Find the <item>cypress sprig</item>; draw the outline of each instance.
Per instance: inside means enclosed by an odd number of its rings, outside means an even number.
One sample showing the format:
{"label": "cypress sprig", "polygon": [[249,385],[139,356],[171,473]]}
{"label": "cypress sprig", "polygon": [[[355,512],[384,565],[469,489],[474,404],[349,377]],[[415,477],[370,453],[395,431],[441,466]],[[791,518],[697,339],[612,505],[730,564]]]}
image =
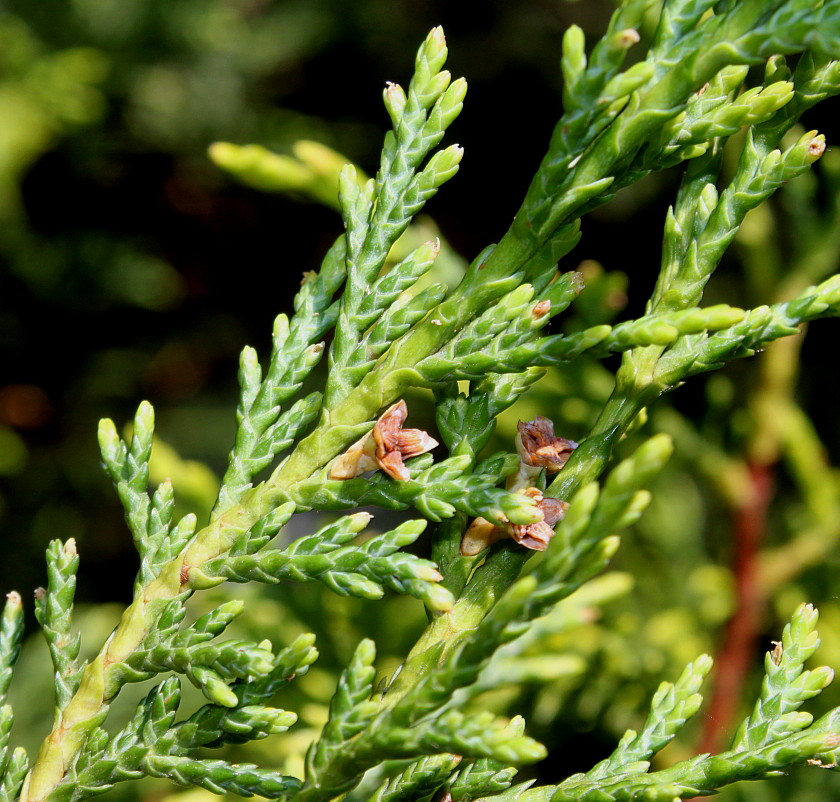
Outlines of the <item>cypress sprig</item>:
{"label": "cypress sprig", "polygon": [[282,800],[292,798],[301,786],[300,780],[268,769],[262,769],[247,763],[230,764],[220,760],[198,760],[182,757],[150,755],[141,764],[143,772],[151,776],[165,778],[183,786],[197,786],[218,794],[231,793],[246,797],[256,795],[268,798]]}
{"label": "cypress sprig", "polygon": [[[799,141],[783,152],[776,150],[767,151],[761,146],[756,144],[754,134],[749,132],[735,177],[729,186],[724,190],[696,241],[696,249],[694,257],[699,263],[693,270],[706,276],[711,275],[738,229],[747,212],[765,200],[781,186],[805,170],[823,154],[824,140],[812,131],[802,136]],[[697,292],[702,289],[702,284],[695,282],[694,296],[691,300],[698,298]],[[667,304],[669,297],[667,293],[663,301]]]}
{"label": "cypress sprig", "polygon": [[[470,802],[485,795],[495,795],[509,788],[517,770],[491,759],[483,758],[460,766],[454,780],[448,785],[448,790],[453,802]],[[524,720],[517,718],[512,720],[509,726],[513,728],[524,727]]]}
{"label": "cypress sprig", "polygon": [[339,678],[338,686],[331,700],[329,718],[317,742],[310,747],[306,760],[307,768],[306,780],[299,798],[307,800],[327,798],[347,790],[355,784],[356,774],[352,773],[349,778],[336,771],[336,763],[340,760],[348,761],[348,742],[368,727],[378,710],[378,704],[372,699],[375,674],[373,663],[377,654],[372,640],[362,640],[358,646],[350,662]]}
{"label": "cypress sprig", "polygon": [[294,713],[263,705],[294,678],[305,674],[318,655],[313,645],[315,636],[308,634],[300,636],[289,646],[275,654],[273,670],[259,676],[233,682],[230,689],[236,694],[238,706],[233,708],[212,704],[201,707],[188,719],[175,725],[173,729],[174,740],[182,751],[203,747],[219,747],[226,743],[241,743],[262,738],[289,728],[297,720]]}
{"label": "cypress sprig", "polygon": [[804,702],[820,693],[833,680],[834,672],[825,666],[806,672],[803,665],[816,651],[820,642],[816,629],[818,614],[812,605],[802,604],[783,631],[782,640],[765,658],[765,674],[760,695],[753,712],[741,725],[733,740],[731,750],[740,751],[756,749],[810,725],[813,719],[808,713],[795,713]]}
{"label": "cypress sprig", "polygon": [[245,771],[239,772],[240,764],[234,765],[218,760],[196,760],[186,755],[199,746],[216,746],[226,742],[236,742],[246,734],[258,738],[287,729],[296,719],[295,715],[263,707],[243,706],[236,710],[227,710],[211,722],[219,728],[213,739],[205,728],[211,721],[202,708],[188,721],[172,726],[182,697],[177,678],[171,678],[152,690],[138,707],[131,722],[108,742],[108,736],[101,730],[101,747],[74,769],[69,779],[57,789],[56,798],[69,802],[106,789],[116,783],[144,776],[168,776],[183,785],[197,785],[222,794],[226,788],[246,796],[296,790],[300,782],[273,771],[247,766]]}
{"label": "cypress sprig", "polygon": [[6,595],[6,599],[0,619],[0,702],[4,702],[11,682],[15,664],[19,655],[23,633],[23,606],[21,596],[17,592],[13,591]]}
{"label": "cypress sprig", "polygon": [[70,539],[65,544],[58,540],[52,541],[47,549],[48,589],[39,588],[35,594],[35,613],[48,644],[53,666],[57,708],[62,710],[78,688],[81,668],[77,663],[81,640],[80,634],[73,632],[72,615],[79,559],[74,539]]}
{"label": "cypress sprig", "polygon": [[415,385],[433,387],[444,381],[478,379],[495,368],[501,372],[521,371],[531,367],[558,365],[571,360],[588,351],[600,356],[650,345],[669,345],[677,342],[683,335],[728,328],[745,317],[744,311],[727,305],[717,305],[703,309],[696,308],[673,313],[653,314],[612,327],[605,325],[595,326],[571,335],[552,335],[538,339],[516,333],[510,339],[502,335],[494,338],[480,351],[466,352],[456,357],[436,354],[421,361],[412,369],[404,369],[403,376],[410,376]]}
{"label": "cypress sprig", "polygon": [[0,785],[0,802],[12,802],[20,795],[25,778],[30,766],[27,754],[23,747],[16,747],[6,762]]}
{"label": "cypress sprig", "polygon": [[398,550],[415,541],[426,527],[426,521],[409,521],[388,532],[373,537],[358,545],[348,545],[368,523],[371,516],[363,512],[343,518],[311,535],[299,539],[283,550],[262,551],[254,554],[220,558],[206,563],[202,570],[208,584],[216,577],[237,582],[258,581],[274,584],[286,580],[301,582],[321,581],[340,595],[353,595],[368,598],[380,598],[386,588],[418,597],[435,610],[450,609],[452,601],[449,593],[437,584],[442,578],[433,563]]}
{"label": "cypress sprig", "polygon": [[3,705],[0,708],[0,778],[2,778],[7,769],[9,757],[8,751],[9,741],[12,726],[14,722],[14,715],[11,705]]}
{"label": "cypress sprig", "polygon": [[[364,190],[359,190],[351,168],[342,175],[341,202],[347,235],[347,284],[342,298],[336,335],[330,353],[331,370],[326,392],[327,406],[332,407],[345,396],[364,374],[363,365],[368,361],[356,348],[361,334],[385,308],[387,295],[370,291],[391,247],[437,188],[456,173],[463,153],[457,145],[435,153],[418,173],[419,168],[461,110],[466,89],[463,78],[452,82],[450,74],[442,69],[446,60],[447,50],[442,30],[438,28],[431,32],[417,54],[414,76],[406,93],[394,83],[385,90],[385,103],[394,125],[386,137],[379,172]],[[347,367],[356,369],[350,374]]]}
{"label": "cypress sprig", "polygon": [[523,284],[503,297],[466,327],[435,355],[426,359],[422,364],[432,364],[440,360],[448,360],[456,363],[468,354],[479,351],[493,353],[507,349],[536,338],[538,331],[549,323],[552,318],[566,310],[581,290],[583,285],[580,274],[573,272],[557,276],[552,265],[550,274],[556,277],[542,293],[535,293],[535,287],[529,284]]}
{"label": "cypress sprig", "polygon": [[197,522],[196,516],[192,514],[186,516],[173,526],[173,518],[175,506],[174,490],[170,481],[162,482],[152,495],[148,523],[149,550],[141,559],[141,565],[137,579],[138,586],[142,587],[157,575],[160,569],[180,552],[193,533]]}
{"label": "cypress sprig", "polygon": [[200,744],[206,746],[220,745],[227,742],[236,743],[244,743],[287,731],[297,720],[297,714],[285,710],[262,706],[245,706],[232,711],[219,720],[219,726],[223,734]]}
{"label": "cypress sprig", "polygon": [[[575,496],[568,515],[560,524],[543,560],[532,573],[514,582],[490,610],[481,610],[481,603],[486,604],[487,585],[473,582],[454,608],[451,620],[438,620],[415,646],[413,666],[411,657],[391,690],[394,705],[388,714],[399,726],[410,726],[433,712],[449,705],[456,690],[470,686],[488,663],[495,649],[523,633],[531,621],[544,614],[561,599],[569,595],[583,582],[605,566],[619,544],[612,532],[635,522],[648,498],[639,491],[658,471],[670,455],[670,443],[665,436],[652,439],[614,471],[599,498],[597,486],[591,483]],[[413,670],[429,662],[439,663],[437,670],[419,677],[413,676]],[[447,639],[449,648],[444,661],[439,658]],[[456,621],[463,627],[453,638]]]}
{"label": "cypress sprig", "polygon": [[483,472],[470,472],[472,460],[468,454],[456,457],[451,457],[415,474],[408,480],[396,482],[375,475],[372,479],[326,480],[315,479],[300,483],[295,489],[301,507],[331,510],[370,505],[393,509],[405,509],[412,506],[434,522],[450,517],[457,511],[498,521],[508,520],[524,525],[535,522],[535,504],[531,498],[496,487],[503,477],[516,469],[516,459],[508,458],[483,463]]}
{"label": "cypress sprig", "polygon": [[12,592],[7,595],[0,621],[0,801],[9,802],[17,797],[29,766],[27,752],[21,747],[16,747],[10,753],[9,742],[14,716],[11,705],[5,704],[6,696],[20,650],[23,632],[23,610],[22,599],[18,593]]}
{"label": "cypress sprig", "polygon": [[395,755],[433,753],[446,751],[471,757],[489,758],[502,763],[533,763],[546,757],[545,747],[522,733],[518,727],[510,727],[508,723],[489,712],[471,715],[448,709],[443,715],[404,729],[390,728],[373,737],[377,747]]}
{"label": "cypress sprig", "polygon": [[770,120],[778,110],[791,101],[794,95],[794,84],[789,81],[776,81],[765,86],[755,87],[738,95],[734,95],[747,73],[747,68],[734,67],[724,70],[687,105],[686,111],[670,122],[640,156],[636,169],[648,171],[655,165],[676,164],[704,153],[717,138],[730,136],[738,132],[742,127],[755,125]]}
{"label": "cypress sprig", "polygon": [[[840,44],[839,0],[671,1],[665,4],[649,57],[623,70],[626,53],[639,42],[650,0],[625,0],[587,57],[583,32],[573,27],[563,40],[564,112],[510,231],[474,259],[458,287],[416,285],[434,266],[439,242],[394,246],[426,202],[460,168],[461,147],[436,148],[461,110],[466,84],[443,70],[448,51],[440,28],[421,45],[408,89],[390,83],[383,98],[391,124],[375,179],[333,169],[345,230],[325,256],[320,274],[305,273],[292,318],[277,316],[268,358],[242,350],[236,438],[208,525],[175,516],[175,490],[168,481],[148,492],[154,419],[150,404],[140,404],[129,443],[109,420],[99,427],[103,461],[120,497],[141,560],[133,601],[99,655],[80,668],[71,615],[77,558],[71,542],[49,547],[49,586],[35,605],[57,670],[58,717],[21,792],[22,802],[79,802],[122,781],[150,775],[223,793],[323,802],[354,789],[375,801],[422,798],[556,800],[668,799],[708,793],[736,780],[763,777],[800,762],[835,760],[840,752],[838,710],[816,721],[799,707],[830,682],[830,669],[802,669],[817,646],[814,610],[803,606],[769,659],[760,697],[728,753],[696,757],[653,773],[649,763],[697,710],[710,659],[701,656],[674,682],[661,685],[640,733],[628,731],[610,758],[556,786],[511,786],[516,766],[546,755],[518,718],[511,722],[472,708],[482,690],[520,680],[541,665],[523,652],[548,631],[544,617],[606,566],[620,543],[616,533],[637,521],[651,498],[647,486],[670,456],[670,440],[654,436],[601,479],[618,441],[657,397],[695,374],[738,358],[820,316],[840,314],[840,282],[836,276],[782,304],[745,310],[723,304],[701,307],[703,290],[748,212],[819,159],[826,143],[813,131],[781,150],[783,137],[806,108],[840,90],[836,63],[830,58]],[[286,731],[297,719],[272,697],[317,658],[311,634],[287,646],[219,638],[244,605],[229,601],[184,627],[188,597],[225,581],[319,582],[338,594],[379,600],[389,590],[420,599],[428,609],[429,624],[401,666],[375,693],[375,645],[364,638],[338,680],[326,725],[308,751],[303,781],[266,768],[206,759],[196,750],[252,741]],[[545,333],[550,322],[572,304],[583,286],[580,274],[558,272],[557,262],[579,242],[581,216],[639,177],[691,159],[668,221],[660,278],[642,317],[607,326],[608,314],[572,334]],[[553,365],[624,351],[614,391],[578,447],[564,440],[525,446],[522,428],[516,452],[481,457],[498,417]],[[268,544],[297,512],[353,509],[370,503],[389,509],[415,508],[423,518],[365,537],[370,514],[356,511],[276,548]],[[200,688],[209,701],[180,721],[181,680],[171,676],[150,691],[130,722],[115,734],[104,726],[110,703],[123,686],[172,670]],[[316,161],[288,162],[229,148],[219,156],[258,184],[297,179],[318,195]],[[547,547],[539,561],[512,539],[495,543],[478,556],[461,556],[461,538],[472,517],[499,535],[559,519],[557,498],[571,505],[552,533],[523,544]],[[433,458],[429,434],[402,426],[415,388],[433,389],[444,454]],[[18,793],[27,759],[20,749],[8,754],[12,710],[0,706],[0,802]],[[0,696],[7,690],[20,638],[20,597],[11,595],[0,632]],[[723,143],[746,126],[740,159],[728,185],[719,179]],[[417,543],[432,520],[432,560],[402,550]],[[741,91],[749,68],[766,61],[763,85]],[[333,329],[325,379],[316,372]],[[792,75],[783,54],[799,56]]]}
{"label": "cypress sprig", "polygon": [[[299,331],[297,326],[292,330],[285,315],[280,315],[275,321],[271,361],[264,380],[256,352],[247,346],[243,351],[240,362],[241,401],[238,409],[236,443],[229,457],[229,464],[222,483],[222,489],[215,511],[217,515],[241,499],[257,475],[272,462],[278,453],[288,447],[319,413],[322,394],[315,392],[299,400],[282,414],[280,405],[295,394],[305,379],[320,360],[323,350],[323,343],[308,344],[308,338],[322,334],[320,327],[314,331]],[[305,279],[304,287],[321,282],[317,280]],[[308,304],[323,309],[323,298],[319,304]]]}
{"label": "cypress sprig", "polygon": [[365,349],[364,356],[359,349],[354,356],[358,361],[354,370],[354,375],[363,375],[363,366],[369,369],[379,357],[383,355],[386,351],[417,323],[425,318],[444,298],[448,289],[445,284],[439,283],[425,288],[414,296],[405,294],[396,300],[390,307],[385,309],[376,323],[364,337],[363,344]]}
{"label": "cypress sprig", "polygon": [[[833,710],[812,724],[810,717],[797,720],[802,726],[790,726],[792,720],[777,691],[784,684],[778,674],[787,672],[795,685],[787,700],[794,708],[803,700],[817,695],[832,679],[823,670],[802,673],[802,661],[812,654],[818,644],[815,610],[803,604],[785,629],[785,640],[791,653],[784,667],[784,650],[776,649],[767,660],[767,674],[756,709],[740,729],[733,749],[719,755],[703,754],[675,764],[664,770],[649,772],[648,750],[661,748],[699,707],[698,687],[711,666],[709,658],[703,657],[688,666],[674,687],[664,683],[654,699],[649,717],[641,734],[626,733],[614,754],[585,774],[575,775],[557,786],[546,786],[529,790],[520,786],[493,798],[526,802],[571,802],[575,800],[594,802],[640,798],[665,801],[680,797],[709,794],[724,786],[741,780],[763,778],[793,765],[813,762],[831,764],[840,750],[840,711]],[[775,730],[766,725],[771,718],[784,724]],[[802,691],[802,700],[796,698],[797,690]]]}
{"label": "cypress sprig", "polygon": [[657,373],[661,381],[667,384],[676,376],[689,376],[720,368],[726,361],[752,355],[760,347],[776,339],[796,333],[801,323],[835,314],[840,302],[840,281],[836,275],[816,287],[808,288],[792,301],[754,309],[749,312],[741,322],[709,337],[683,343],[682,347],[666,354],[659,362]]}
{"label": "cypress sprig", "polygon": [[135,588],[135,594],[157,576],[162,568],[180,552],[192,536],[197,522],[194,515],[189,514],[174,522],[174,491],[170,481],[164,481],[150,497],[147,491],[149,476],[149,466],[154,434],[154,410],[150,404],[144,402],[139,405],[135,418],[130,445],[118,436],[113,420],[103,419],[100,423],[98,435],[104,467],[114,483],[124,508],[127,522],[134,538],[141,560]]}
{"label": "cypress sprig", "polygon": [[180,684],[177,678],[172,677],[152,689],[137,707],[131,721],[119,732],[111,738],[103,729],[92,730],[90,748],[81,756],[54,792],[54,797],[65,802],[82,799],[98,791],[106,790],[118,782],[135,779],[144,775],[139,766],[147,753],[154,748],[166,749],[171,740],[164,738],[175,717],[181,698]]}
{"label": "cypress sprig", "polygon": [[[347,790],[354,785],[365,770],[385,759],[421,754],[453,753],[470,757],[489,758],[498,762],[534,762],[545,756],[545,747],[522,733],[521,724],[504,722],[488,712],[469,716],[455,710],[449,710],[441,716],[430,718],[409,727],[395,726],[397,720],[391,712],[385,712],[375,719],[376,704],[363,702],[358,692],[348,710],[351,714],[349,724],[341,714],[335,715],[331,705],[331,716],[322,736],[308,757],[308,777],[300,796],[305,799],[325,799]],[[351,738],[362,732],[351,744],[345,743],[344,751],[330,750],[325,738],[334,720]],[[334,701],[340,693],[351,701],[350,690],[343,690],[344,674]],[[312,776],[318,776],[317,782],[309,782]],[[312,771],[319,760],[318,773]]]}
{"label": "cypress sprig", "polygon": [[153,566],[154,558],[170,531],[172,524],[175,503],[174,490],[170,481],[166,479],[155,491],[152,495],[146,534],[149,545],[141,570],[140,582],[147,581],[153,576]]}
{"label": "cypress sprig", "polygon": [[240,600],[231,600],[208,612],[200,617],[188,628],[178,633],[173,640],[173,644],[183,648],[208,642],[222,633],[244,610],[244,603]]}
{"label": "cypress sprig", "polygon": [[831,53],[819,53],[808,49],[801,56],[797,64],[792,77],[795,89],[794,96],[790,103],[780,109],[772,119],[763,125],[761,135],[769,147],[777,147],[783,136],[805,111],[822,100],[840,94],[840,61],[836,60]]}
{"label": "cypress sprig", "polygon": [[[604,126],[616,115],[610,112],[610,104],[620,100],[620,94],[614,89],[607,93],[607,86],[619,75],[619,71],[629,49],[639,41],[637,30],[641,23],[647,4],[646,0],[623,3],[612,15],[605,36],[600,39],[587,59],[583,32],[578,26],[571,26],[564,35],[562,66],[564,81],[563,107],[564,113],[554,130],[548,152],[538,174],[541,183],[546,185],[555,180],[585,149]],[[639,86],[630,84],[623,88],[629,96]],[[609,98],[608,103],[600,102],[603,96]],[[649,76],[642,72],[640,77],[642,81]],[[641,71],[638,65],[630,70]]]}
{"label": "cypress sprig", "polygon": [[[408,293],[412,286],[431,269],[440,250],[439,240],[425,243],[373,283],[358,310],[356,320],[360,332],[365,332],[348,362],[346,370],[350,383],[357,384],[378,358],[384,353],[388,346],[438,302],[442,296],[443,285],[440,292],[426,290],[423,300],[415,301]],[[395,308],[402,295],[406,300]]]}
{"label": "cypress sprig", "polygon": [[255,476],[285,447],[289,438],[298,436],[319,411],[321,399],[320,394],[313,394],[301,400],[281,416],[281,405],[296,394],[304,380],[319,362],[325,348],[319,338],[336,323],[339,303],[333,296],[345,279],[346,271],[345,259],[346,245],[344,237],[340,237],[325,255],[320,271],[305,273],[294,303],[295,314],[292,321],[282,314],[275,319],[269,363],[264,377],[255,351],[247,346],[241,354],[239,377],[241,392],[237,415],[236,441],[228,459],[228,465],[213,515],[214,519],[220,518],[226,510],[241,500],[250,487]]}
{"label": "cypress sprig", "polygon": [[[755,64],[776,53],[789,53],[804,49],[815,40],[813,24],[815,13],[825,18],[826,30],[820,38],[821,52],[829,53],[839,33],[829,3],[816,13],[809,2],[805,8],[794,2],[764,5],[760,9],[753,3],[707,18],[693,33],[674,44],[663,60],[672,65],[658,80],[653,81],[634,94],[624,111],[583,156],[572,170],[558,170],[549,152],[529,191],[528,197],[519,214],[530,222],[538,237],[547,238],[557,229],[572,220],[597,196],[607,199],[606,192],[615,179],[621,184],[631,159],[651,135],[683,111],[696,90],[727,66]],[[776,5],[776,14],[767,11]]]}
{"label": "cypress sprig", "polygon": [[329,207],[338,208],[338,175],[346,162],[345,157],[323,144],[310,140],[297,140],[292,146],[293,157],[274,153],[259,145],[249,145],[241,146],[226,142],[214,142],[208,149],[208,156],[220,168],[227,171],[244,184],[264,191],[275,192],[286,192],[293,191],[308,195]]}
{"label": "cypress sprig", "polygon": [[663,682],[659,687],[652,701],[650,711],[640,733],[630,730],[625,733],[612,755],[585,774],[571,777],[566,782],[572,784],[584,778],[591,780],[620,774],[643,773],[647,771],[650,758],[662,750],[679,732],[688,720],[696,714],[702,703],[702,697],[699,693],[699,689],[712,667],[712,659],[705,654],[686,666],[676,683]]}
{"label": "cypress sprig", "polygon": [[212,701],[226,707],[235,707],[238,703],[237,695],[227,686],[234,680],[268,675],[274,670],[274,656],[269,645],[236,640],[222,642],[214,641],[243,610],[242,601],[230,601],[200,617],[192,626],[182,630],[178,628],[186,612],[182,599],[169,600],[161,611],[159,628],[149,634],[144,643],[134,651],[121,667],[126,681],[139,681],[167,671],[182,673]]}
{"label": "cypress sprig", "polygon": [[[196,785],[220,793],[230,790],[244,796],[256,794],[280,796],[301,786],[299,781],[272,771],[249,766],[233,765],[221,760],[198,760],[185,756],[183,744],[178,742],[179,727],[172,727],[181,699],[180,687],[177,678],[173,677],[153,689],[140,704],[129,724],[109,741],[107,734],[100,730],[94,736],[100,747],[80,762],[53,794],[56,799],[69,802],[106,790],[118,782],[149,776],[167,777],[182,785]],[[236,719],[238,713],[232,713],[231,718]],[[240,709],[238,718],[244,718]]]}
{"label": "cypress sprig", "polygon": [[220,686],[233,679],[268,673],[274,665],[271,652],[255,644],[244,641],[232,640],[223,642],[180,647],[161,646],[148,650],[137,650],[128,663],[135,670],[150,674],[174,671],[185,674],[211,701],[231,707],[237,703],[236,697],[227,690],[222,690]]}
{"label": "cypress sprig", "polygon": [[745,752],[727,752],[716,756],[702,755],[676,764],[668,769],[648,774],[636,771],[605,781],[571,783],[555,789],[535,789],[535,793],[526,792],[517,798],[524,802],[534,802],[548,798],[555,802],[597,802],[641,798],[664,802],[677,798],[709,794],[724,786],[739,781],[761,779],[792,766],[814,761],[827,764],[833,760],[837,749],[837,736],[827,734],[824,730],[837,727],[836,719],[826,716],[815,725],[818,731],[792,735],[763,748]]}
{"label": "cypress sprig", "polygon": [[698,304],[711,272],[718,265],[716,260],[699,258],[700,247],[699,240],[706,230],[710,217],[719,207],[719,195],[715,183],[722,155],[722,149],[717,148],[690,163],[683,177],[675,205],[670,208],[666,217],[661,268],[657,282],[648,304],[647,312],[685,309]]}
{"label": "cypress sprig", "polygon": [[147,491],[149,472],[148,464],[152,448],[154,429],[154,411],[150,404],[143,402],[138,408],[134,421],[130,446],[118,436],[114,422],[107,418],[100,422],[98,435],[103,464],[115,487],[125,510],[126,521],[141,558],[157,544],[147,544],[150,500]]}
{"label": "cypress sprig", "polygon": [[442,754],[422,758],[412,763],[404,770],[381,785],[379,789],[369,798],[368,802],[407,802],[424,798],[438,790],[461,761],[460,755]]}

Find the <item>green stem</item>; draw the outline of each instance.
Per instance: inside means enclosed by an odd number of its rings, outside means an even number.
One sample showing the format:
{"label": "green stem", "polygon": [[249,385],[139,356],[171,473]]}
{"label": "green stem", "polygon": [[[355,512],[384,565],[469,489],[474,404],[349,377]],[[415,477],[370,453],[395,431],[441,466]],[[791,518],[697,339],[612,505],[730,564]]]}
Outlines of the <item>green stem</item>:
{"label": "green stem", "polygon": [[[532,553],[506,542],[500,542],[488,555],[484,564],[477,569],[451,611],[435,617],[415,644],[386,694],[387,705],[393,705],[426,674],[435,668],[466,634],[475,629],[519,575]],[[616,386],[593,429],[546,492],[555,498],[571,498],[578,488],[601,475],[610,459],[614,447],[643,408],[662,393],[663,389],[652,377],[660,348],[643,348],[626,354],[617,378]]]}
{"label": "green stem", "polygon": [[39,802],[46,799],[63,778],[93,728],[98,725],[107,712],[110,701],[119,691],[125,682],[120,665],[138,648],[157,624],[159,604],[194,589],[190,586],[190,569],[196,567],[226,551],[238,535],[252,526],[277,505],[277,490],[262,484],[247,493],[242,501],[196,534],[182,552],[162,569],[158,577],[148,584],[124,612],[118,625],[96,658],[85,667],[78,690],[61,712],[57,724],[41,745],[38,755],[21,793],[21,802]]}
{"label": "green stem", "polygon": [[305,438],[271,478],[270,483],[279,488],[285,488],[310,476],[342,451],[352,440],[359,426],[374,419],[378,412],[394,402],[408,389],[411,376],[404,371],[438,350],[479,312],[512,288],[512,283],[502,279],[514,275],[539,249],[533,236],[523,238],[513,225],[503,239],[486,259],[473,263],[464,279],[451,295],[430,313],[427,318],[394,344],[374,368],[355,389],[332,409],[326,410],[319,426]]}
{"label": "green stem", "polygon": [[[497,547],[484,565],[478,569],[451,611],[436,616],[415,644],[398,674],[387,691],[386,704],[391,707],[424,676],[437,666],[465,634],[475,629],[497,602],[499,597],[517,577],[531,553],[518,547],[503,543]],[[438,646],[443,643],[443,650]]]}

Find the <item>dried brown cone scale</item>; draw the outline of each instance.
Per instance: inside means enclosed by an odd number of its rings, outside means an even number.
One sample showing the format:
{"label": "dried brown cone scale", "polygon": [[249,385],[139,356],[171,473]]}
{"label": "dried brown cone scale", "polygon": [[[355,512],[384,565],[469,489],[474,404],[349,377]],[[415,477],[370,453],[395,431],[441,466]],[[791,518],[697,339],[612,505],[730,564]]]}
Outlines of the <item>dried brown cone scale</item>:
{"label": "dried brown cone scale", "polygon": [[543,520],[529,525],[518,525],[508,522],[502,525],[497,525],[480,517],[473,521],[463,536],[460,549],[463,556],[475,556],[499,539],[511,538],[520,545],[531,550],[544,551],[554,534],[554,525],[563,518],[569,504],[557,499],[544,497],[541,491],[533,486],[542,471],[551,474],[557,473],[563,468],[578,444],[573,441],[555,436],[553,421],[543,416],[537,416],[533,421],[519,422],[516,443],[520,464],[518,472],[509,477],[507,486],[509,490],[524,494],[536,500],[538,509],[543,513]]}
{"label": "dried brown cone scale", "polygon": [[353,478],[371,470],[381,469],[395,480],[410,480],[410,473],[404,464],[404,460],[428,452],[437,446],[438,442],[423,430],[402,428],[408,414],[406,402],[401,399],[386,410],[377,420],[372,430],[359,440],[333,461],[329,473],[330,479],[346,479]]}
{"label": "dried brown cone scale", "polygon": [[525,548],[537,551],[544,551],[554,535],[554,527],[563,517],[569,506],[567,502],[545,497],[537,487],[528,487],[517,492],[535,499],[537,503],[537,507],[543,515],[543,520],[529,525],[518,525],[508,522],[500,526],[480,517],[475,519],[467,529],[462,540],[460,549],[462,556],[475,556],[499,539],[510,538]]}
{"label": "dried brown cone scale", "polygon": [[578,444],[573,441],[555,436],[553,421],[539,414],[533,421],[519,422],[516,443],[517,451],[522,462],[531,467],[543,468],[549,473],[557,473],[563,468]]}

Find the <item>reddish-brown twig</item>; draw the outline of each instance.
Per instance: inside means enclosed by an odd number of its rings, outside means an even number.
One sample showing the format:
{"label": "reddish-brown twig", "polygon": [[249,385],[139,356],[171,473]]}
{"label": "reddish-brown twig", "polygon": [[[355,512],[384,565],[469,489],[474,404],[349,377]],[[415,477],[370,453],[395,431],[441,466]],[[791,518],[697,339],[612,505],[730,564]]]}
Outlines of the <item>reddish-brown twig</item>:
{"label": "reddish-brown twig", "polygon": [[736,597],[735,610],[727,625],[722,643],[717,653],[713,692],[707,711],[708,716],[699,744],[698,753],[716,753],[726,748],[725,738],[730,737],[739,708],[746,676],[752,663],[759,635],[765,602],[765,595],[757,582],[758,553],[765,534],[769,506],[774,493],[774,466],[754,463],[748,466],[751,492],[733,515],[734,550],[733,563]]}

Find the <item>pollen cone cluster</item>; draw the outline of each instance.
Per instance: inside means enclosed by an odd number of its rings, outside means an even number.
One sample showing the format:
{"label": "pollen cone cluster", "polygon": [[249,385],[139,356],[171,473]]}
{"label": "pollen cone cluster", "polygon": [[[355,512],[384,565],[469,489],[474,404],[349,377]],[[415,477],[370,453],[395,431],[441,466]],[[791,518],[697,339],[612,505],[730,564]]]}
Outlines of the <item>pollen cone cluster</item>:
{"label": "pollen cone cluster", "polygon": [[547,474],[558,473],[564,466],[578,443],[555,436],[553,422],[544,416],[537,416],[533,421],[519,422],[516,445],[520,460],[519,471],[509,479],[508,488],[534,499],[538,510],[542,513],[542,520],[526,525],[516,525],[509,521],[499,525],[480,517],[475,519],[465,532],[460,549],[463,556],[475,556],[499,539],[510,538],[520,545],[531,550],[544,551],[554,534],[554,527],[564,516],[569,506],[567,502],[547,497],[533,484],[544,469]]}

